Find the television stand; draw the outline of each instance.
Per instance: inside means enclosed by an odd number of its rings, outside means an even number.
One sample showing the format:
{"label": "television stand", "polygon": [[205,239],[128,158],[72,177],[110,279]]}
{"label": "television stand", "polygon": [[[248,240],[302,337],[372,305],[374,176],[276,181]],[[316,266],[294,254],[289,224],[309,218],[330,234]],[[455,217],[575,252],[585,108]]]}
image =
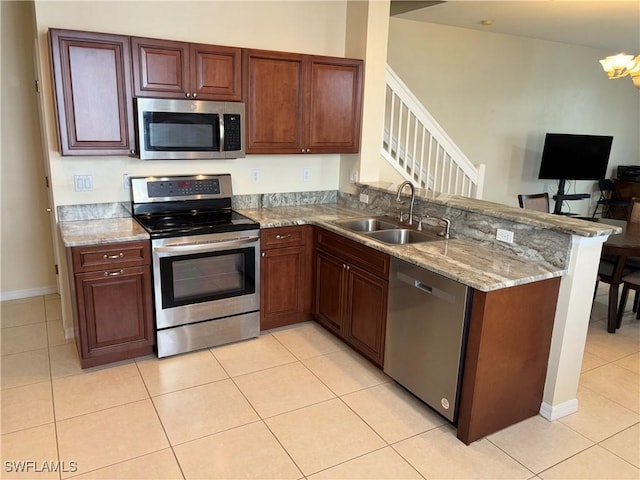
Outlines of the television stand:
{"label": "television stand", "polygon": [[584,194],[565,194],[565,184],[566,180],[562,179],[563,180],[559,180],[558,190],[557,194],[552,197],[555,201],[555,205],[553,213],[557,215],[566,215],[568,214],[561,211],[564,200],[567,201],[587,199],[591,197],[591,195],[586,193]]}

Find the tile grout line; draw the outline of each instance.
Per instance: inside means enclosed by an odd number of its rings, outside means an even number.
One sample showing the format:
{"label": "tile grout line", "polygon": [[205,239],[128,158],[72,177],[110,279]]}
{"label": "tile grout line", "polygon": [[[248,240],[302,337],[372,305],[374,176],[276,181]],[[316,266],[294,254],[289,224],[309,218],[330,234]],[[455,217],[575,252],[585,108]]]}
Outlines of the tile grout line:
{"label": "tile grout line", "polygon": [[186,479],[182,466],[179,461],[170,439],[161,418],[154,401],[150,393],[139,366],[137,362],[134,361],[137,371],[141,379],[148,396],[148,398],[153,408],[157,418],[159,422],[168,444],[171,451],[182,476],[183,480]]}
{"label": "tile grout line", "polygon": [[[45,331],[47,343],[47,356],[49,375],[50,390],[51,394],[52,408],[53,424],[56,447],[57,460],[62,462],[60,454],[60,442],[58,436],[58,429],[55,405],[55,395],[54,391],[52,370],[49,340],[49,326],[46,317],[46,301],[44,297],[42,297],[43,305],[44,309]],[[62,479],[62,472],[58,470],[58,478]]]}

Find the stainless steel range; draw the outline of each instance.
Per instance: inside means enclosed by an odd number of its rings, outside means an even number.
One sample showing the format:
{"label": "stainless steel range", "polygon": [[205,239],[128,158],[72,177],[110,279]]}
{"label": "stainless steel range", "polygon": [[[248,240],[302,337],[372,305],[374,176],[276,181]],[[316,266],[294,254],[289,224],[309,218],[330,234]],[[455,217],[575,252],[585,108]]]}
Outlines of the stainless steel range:
{"label": "stainless steel range", "polygon": [[259,223],[239,214],[231,209],[231,178],[229,174],[204,175],[131,178],[132,208],[134,217],[150,235],[152,248],[157,351],[158,357],[163,357],[259,336],[260,298],[260,260]]}

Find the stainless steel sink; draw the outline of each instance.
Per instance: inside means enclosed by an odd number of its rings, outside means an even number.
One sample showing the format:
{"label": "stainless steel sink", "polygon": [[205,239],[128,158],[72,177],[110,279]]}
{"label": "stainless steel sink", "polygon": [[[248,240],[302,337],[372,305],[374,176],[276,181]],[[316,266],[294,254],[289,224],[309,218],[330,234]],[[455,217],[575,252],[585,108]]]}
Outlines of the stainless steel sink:
{"label": "stainless steel sink", "polygon": [[356,232],[372,232],[384,230],[401,228],[397,224],[374,217],[367,218],[353,218],[342,220],[337,220],[333,223],[343,228]]}
{"label": "stainless steel sink", "polygon": [[366,236],[386,243],[400,245],[433,241],[442,240],[442,238],[432,234],[423,233],[418,231],[404,228],[396,228],[393,229],[376,231],[367,234]]}

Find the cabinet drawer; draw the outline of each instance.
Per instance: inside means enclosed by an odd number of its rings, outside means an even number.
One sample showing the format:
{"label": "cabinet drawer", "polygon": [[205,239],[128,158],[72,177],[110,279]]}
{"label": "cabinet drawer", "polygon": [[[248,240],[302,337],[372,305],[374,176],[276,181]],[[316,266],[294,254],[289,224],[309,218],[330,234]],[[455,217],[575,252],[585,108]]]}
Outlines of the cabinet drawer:
{"label": "cabinet drawer", "polygon": [[72,247],[73,267],[75,273],[127,267],[145,265],[150,263],[150,246],[148,241],[137,241],[135,242],[128,242],[76,247]]}
{"label": "cabinet drawer", "polygon": [[261,232],[261,246],[262,250],[266,250],[276,248],[296,246],[300,246],[305,244],[305,233],[310,226],[291,226],[289,227],[283,227],[264,229]]}
{"label": "cabinet drawer", "polygon": [[350,264],[358,266],[372,274],[387,279],[389,274],[390,257],[388,255],[349,239],[320,228],[316,228],[316,240],[318,249],[323,250],[349,262]]}

